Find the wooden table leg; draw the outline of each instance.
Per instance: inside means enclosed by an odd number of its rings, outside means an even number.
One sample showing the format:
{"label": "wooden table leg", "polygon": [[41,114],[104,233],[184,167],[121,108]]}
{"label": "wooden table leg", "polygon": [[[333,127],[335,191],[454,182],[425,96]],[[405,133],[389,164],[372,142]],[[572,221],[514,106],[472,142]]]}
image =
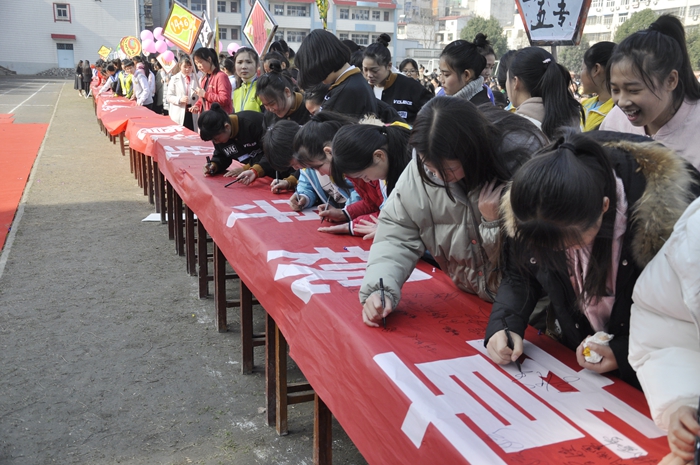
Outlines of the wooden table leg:
{"label": "wooden table leg", "polygon": [[[162,203],[164,202],[163,189],[162,183],[163,179],[162,173],[160,172],[158,164],[154,159],[153,162],[153,170],[154,192],[154,197],[155,209],[156,213],[161,213],[162,213]],[[163,222],[163,218],[162,214],[161,215],[161,222]]]}
{"label": "wooden table leg", "polygon": [[287,344],[284,336],[275,324],[275,340],[276,396],[276,430],[278,435],[288,435],[287,410]]}
{"label": "wooden table leg", "polygon": [[185,204],[185,232],[186,266],[187,272],[192,276],[196,276],[196,263],[195,240],[195,220],[193,211]]}
{"label": "wooden table leg", "polygon": [[199,298],[206,298],[209,294],[209,285],[208,287],[209,278],[207,238],[207,232],[201,221],[197,221],[197,254],[198,270]]}
{"label": "wooden table leg", "polygon": [[265,384],[267,407],[267,422],[268,426],[276,426],[276,409],[277,405],[276,388],[277,383],[276,374],[276,324],[274,320],[270,315],[266,313],[266,322],[265,367],[266,384]]}
{"label": "wooden table leg", "polygon": [[140,156],[141,172],[140,170],[141,178],[140,185],[143,189],[143,195],[148,197],[148,183],[147,174],[148,170],[147,163],[147,159],[148,157],[144,154],[139,152]]}
{"label": "wooden table leg", "polygon": [[134,158],[133,154],[133,150],[129,147],[129,157],[130,167],[130,171],[132,174],[135,173]]}
{"label": "wooden table leg", "polygon": [[119,132],[120,149],[123,157],[126,153],[125,151],[124,132],[120,133]]}
{"label": "wooden table leg", "polygon": [[168,234],[169,240],[174,240],[174,220],[173,216],[174,208],[174,190],[168,180],[165,181],[166,187],[166,219],[168,227]]}
{"label": "wooden table leg", "polygon": [[155,205],[154,196],[154,191],[155,193],[154,184],[154,175],[153,160],[151,156],[146,156],[147,166],[147,173],[148,195],[149,202],[151,205]]}
{"label": "wooden table leg", "polygon": [[253,341],[253,320],[252,305],[253,297],[252,293],[240,278],[240,320],[242,352],[242,374],[248,374],[252,373],[254,364]]}
{"label": "wooden table leg", "polygon": [[180,256],[185,256],[184,239],[183,202],[181,198],[173,188],[174,206],[173,214],[175,229],[175,242],[177,254]]}
{"label": "wooden table leg", "polygon": [[328,408],[319,396],[315,394],[314,401],[314,420],[313,465],[332,465],[332,414]]}
{"label": "wooden table leg", "polygon": [[227,318],[226,311],[227,307],[226,296],[226,259],[214,241],[214,283],[215,305],[215,321],[216,329],[220,332],[227,332]]}

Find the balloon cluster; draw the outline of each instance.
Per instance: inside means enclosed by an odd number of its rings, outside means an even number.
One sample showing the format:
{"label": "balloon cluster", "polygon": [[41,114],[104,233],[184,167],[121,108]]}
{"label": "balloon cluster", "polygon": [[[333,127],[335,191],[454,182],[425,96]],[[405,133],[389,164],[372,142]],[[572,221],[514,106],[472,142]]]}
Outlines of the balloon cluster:
{"label": "balloon cluster", "polygon": [[227,47],[227,52],[228,50],[229,55],[233,56],[238,50],[241,46],[238,44],[234,43],[230,43]]}
{"label": "balloon cluster", "polygon": [[153,54],[162,54],[164,61],[168,62],[173,60],[174,56],[173,52],[167,49],[174,46],[174,45],[171,41],[167,39],[162,35],[163,29],[162,27],[158,27],[153,30],[153,32],[146,30],[141,31],[140,36],[142,43],[143,52],[148,55]]}

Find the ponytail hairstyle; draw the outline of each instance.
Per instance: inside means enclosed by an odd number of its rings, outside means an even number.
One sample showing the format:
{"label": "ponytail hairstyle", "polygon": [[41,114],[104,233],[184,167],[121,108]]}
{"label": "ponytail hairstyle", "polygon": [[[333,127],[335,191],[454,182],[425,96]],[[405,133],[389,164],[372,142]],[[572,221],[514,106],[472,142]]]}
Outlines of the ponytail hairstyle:
{"label": "ponytail hairstyle", "polygon": [[479,51],[479,47],[475,44],[465,40],[460,39],[452,42],[444,48],[440,56],[453,71],[461,76],[467,69],[471,70],[475,79],[480,76],[486,65],[486,59]]}
{"label": "ponytail hairstyle", "polygon": [[350,61],[350,50],[331,32],[321,29],[314,29],[305,37],[296,53],[295,64],[299,71],[298,78],[298,84],[300,88],[305,90],[321,83],[332,73],[339,70]]}
{"label": "ponytail hairstyle", "polygon": [[695,77],[688,53],[685,37],[685,31],[679,19],[670,15],[662,15],[645,30],[636,32],[625,39],[615,47],[606,69],[606,75],[608,83],[610,82],[610,68],[623,60],[628,60],[636,74],[640,77],[650,90],[655,91],[674,69],[678,72],[679,82],[673,92],[673,102],[676,109],[680,106],[685,98],[694,101],[700,100],[700,84]]}
{"label": "ponytail hairstyle", "polygon": [[282,69],[278,61],[269,62],[270,68],[270,72],[263,75],[257,80],[256,93],[258,97],[263,96],[279,104],[284,101],[284,94],[285,88],[289,89],[291,93],[295,92],[296,88],[289,73]]}
{"label": "ponytail hairstyle", "polygon": [[375,61],[378,66],[386,66],[391,67],[392,63],[392,59],[391,54],[388,48],[391,38],[387,33],[380,34],[375,43],[368,46],[364,51],[363,58],[369,58]]}
{"label": "ponytail hairstyle", "polygon": [[218,56],[214,49],[210,48],[203,47],[198,49],[194,51],[193,57],[196,57],[204,61],[210,61],[214,69],[211,74],[212,76],[219,72],[220,72],[220,68]]}
{"label": "ponytail hairstyle", "polygon": [[333,155],[331,165],[332,179],[343,179],[344,175],[351,176],[368,168],[374,164],[374,152],[381,149],[387,153],[389,169],[386,180],[387,184],[387,193],[391,193],[404,169],[411,162],[411,152],[409,148],[408,141],[410,134],[409,130],[401,126],[389,126],[369,124],[347,125],[339,129],[332,142]]}
{"label": "ponytail hairstyle", "polygon": [[[279,64],[280,69],[289,70],[290,66],[289,60],[282,54],[279,52],[273,51],[269,51],[263,58],[263,63],[267,63],[271,68],[271,64],[275,62]],[[284,68],[282,68],[281,64],[285,64]]]}
{"label": "ponytail hairstyle", "polygon": [[275,171],[285,171],[289,168],[294,157],[294,153],[293,144],[295,137],[300,130],[301,126],[294,121],[286,120],[280,120],[268,127],[262,139],[263,150],[267,160]]}
{"label": "ponytail hairstyle", "polygon": [[616,45],[614,42],[602,41],[603,42],[598,42],[590,47],[585,53],[583,58],[584,66],[589,73],[596,64],[600,64],[605,69],[613,53],[613,51]]}
{"label": "ponytail hairstyle", "polygon": [[506,87],[507,74],[511,63],[517,52],[516,50],[509,50],[501,56],[499,62],[496,76],[498,84],[501,89],[505,91]]}
{"label": "ponytail hairstyle", "polygon": [[440,179],[446,179],[446,173],[443,166],[446,161],[453,160],[459,161],[464,171],[465,176],[463,180],[465,191],[469,192],[482,187],[495,179],[499,182],[507,182],[522,163],[528,158],[530,153],[542,147],[547,142],[535,125],[526,119],[493,107],[480,110],[472,103],[464,99],[457,99],[449,97],[434,97],[419,112],[410,135],[409,143],[416,151],[418,155],[416,159],[423,182],[429,185],[445,188],[450,199],[454,201],[449,184],[436,182],[427,172],[425,164],[428,163],[438,171]]}
{"label": "ponytail hairstyle", "polygon": [[235,62],[233,58],[232,57],[228,57],[223,60],[223,68],[228,72],[227,74],[231,75],[235,75]]}
{"label": "ponytail hairstyle", "polygon": [[343,126],[356,123],[356,121],[341,114],[327,111],[323,111],[311,117],[309,121],[301,128],[294,138],[293,145],[294,157],[300,165],[308,166],[320,160],[325,160],[326,156],[323,148],[331,145],[333,138],[339,129]]}
{"label": "ponytail hairstyle", "polygon": [[210,110],[202,112],[197,121],[201,139],[204,141],[210,141],[219,134],[226,131],[225,125],[230,123],[229,115],[222,109],[219,103],[216,102],[211,104]]}
{"label": "ponytail hairstyle", "polygon": [[570,126],[572,121],[585,120],[585,112],[570,90],[571,78],[569,71],[563,66],[557,63],[550,53],[539,47],[528,47],[520,50],[514,58],[510,65],[509,70],[510,79],[517,77],[525,87],[532,97],[540,97],[543,101],[545,114],[542,123],[542,130],[550,139],[561,126]]}
{"label": "ponytail hairstyle", "polygon": [[488,55],[492,55],[496,58],[496,54],[491,44],[487,39],[486,35],[482,33],[478,33],[475,37],[473,42],[477,49],[478,53],[485,57]]}
{"label": "ponytail hairstyle", "polygon": [[581,234],[596,225],[601,216],[604,196],[609,198],[609,209],[603,214],[601,228],[594,240],[583,291],[580,296],[588,299],[579,303],[585,305],[609,294],[606,286],[608,271],[612,258],[612,246],[617,202],[616,191],[616,180],[612,164],[606,151],[598,142],[581,134],[575,134],[570,131],[523,165],[513,178],[510,193],[510,202],[514,218],[516,251],[534,258],[542,268],[565,272],[567,266],[556,251],[563,251],[573,243],[581,243]]}

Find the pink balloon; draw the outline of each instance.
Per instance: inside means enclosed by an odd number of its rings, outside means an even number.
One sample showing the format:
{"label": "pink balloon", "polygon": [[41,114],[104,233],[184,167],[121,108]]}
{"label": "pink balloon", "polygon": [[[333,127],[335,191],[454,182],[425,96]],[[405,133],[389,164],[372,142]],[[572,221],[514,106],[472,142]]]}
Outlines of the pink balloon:
{"label": "pink balloon", "polygon": [[168,46],[169,47],[173,47],[175,46],[173,42],[172,42],[168,39],[166,37],[165,41]]}
{"label": "pink balloon", "polygon": [[164,37],[162,35],[163,28],[162,27],[158,27],[153,30],[153,37],[158,41],[163,41],[164,39]]}
{"label": "pink balloon", "polygon": [[155,48],[158,53],[164,53],[166,50],[167,52],[167,45],[164,41],[160,40],[158,40],[155,44]]}
{"label": "pink balloon", "polygon": [[174,58],[174,54],[172,51],[168,50],[162,54],[163,60],[166,62],[171,62]]}
{"label": "pink balloon", "polygon": [[144,30],[140,32],[140,37],[142,41],[150,40],[153,41],[154,36],[152,32],[148,30]]}
{"label": "pink balloon", "polygon": [[142,48],[145,52],[152,53],[156,53],[157,51],[155,45],[155,44],[152,39],[144,39],[142,43]]}
{"label": "pink balloon", "polygon": [[230,56],[234,55],[236,52],[240,47],[241,46],[235,43],[231,43],[227,46],[227,50]]}

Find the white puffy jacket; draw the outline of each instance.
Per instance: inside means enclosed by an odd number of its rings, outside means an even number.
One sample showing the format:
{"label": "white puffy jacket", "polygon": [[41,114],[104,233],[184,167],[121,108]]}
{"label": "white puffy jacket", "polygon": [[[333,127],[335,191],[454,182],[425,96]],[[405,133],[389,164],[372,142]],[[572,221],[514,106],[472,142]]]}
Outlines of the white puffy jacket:
{"label": "white puffy jacket", "polygon": [[629,362],[636,371],[649,405],[653,419],[664,430],[668,429],[670,416],[681,406],[686,405],[697,408],[700,394],[700,198],[689,206],[675,225],[673,233],[655,257],[643,271],[635,285],[631,312]]}

